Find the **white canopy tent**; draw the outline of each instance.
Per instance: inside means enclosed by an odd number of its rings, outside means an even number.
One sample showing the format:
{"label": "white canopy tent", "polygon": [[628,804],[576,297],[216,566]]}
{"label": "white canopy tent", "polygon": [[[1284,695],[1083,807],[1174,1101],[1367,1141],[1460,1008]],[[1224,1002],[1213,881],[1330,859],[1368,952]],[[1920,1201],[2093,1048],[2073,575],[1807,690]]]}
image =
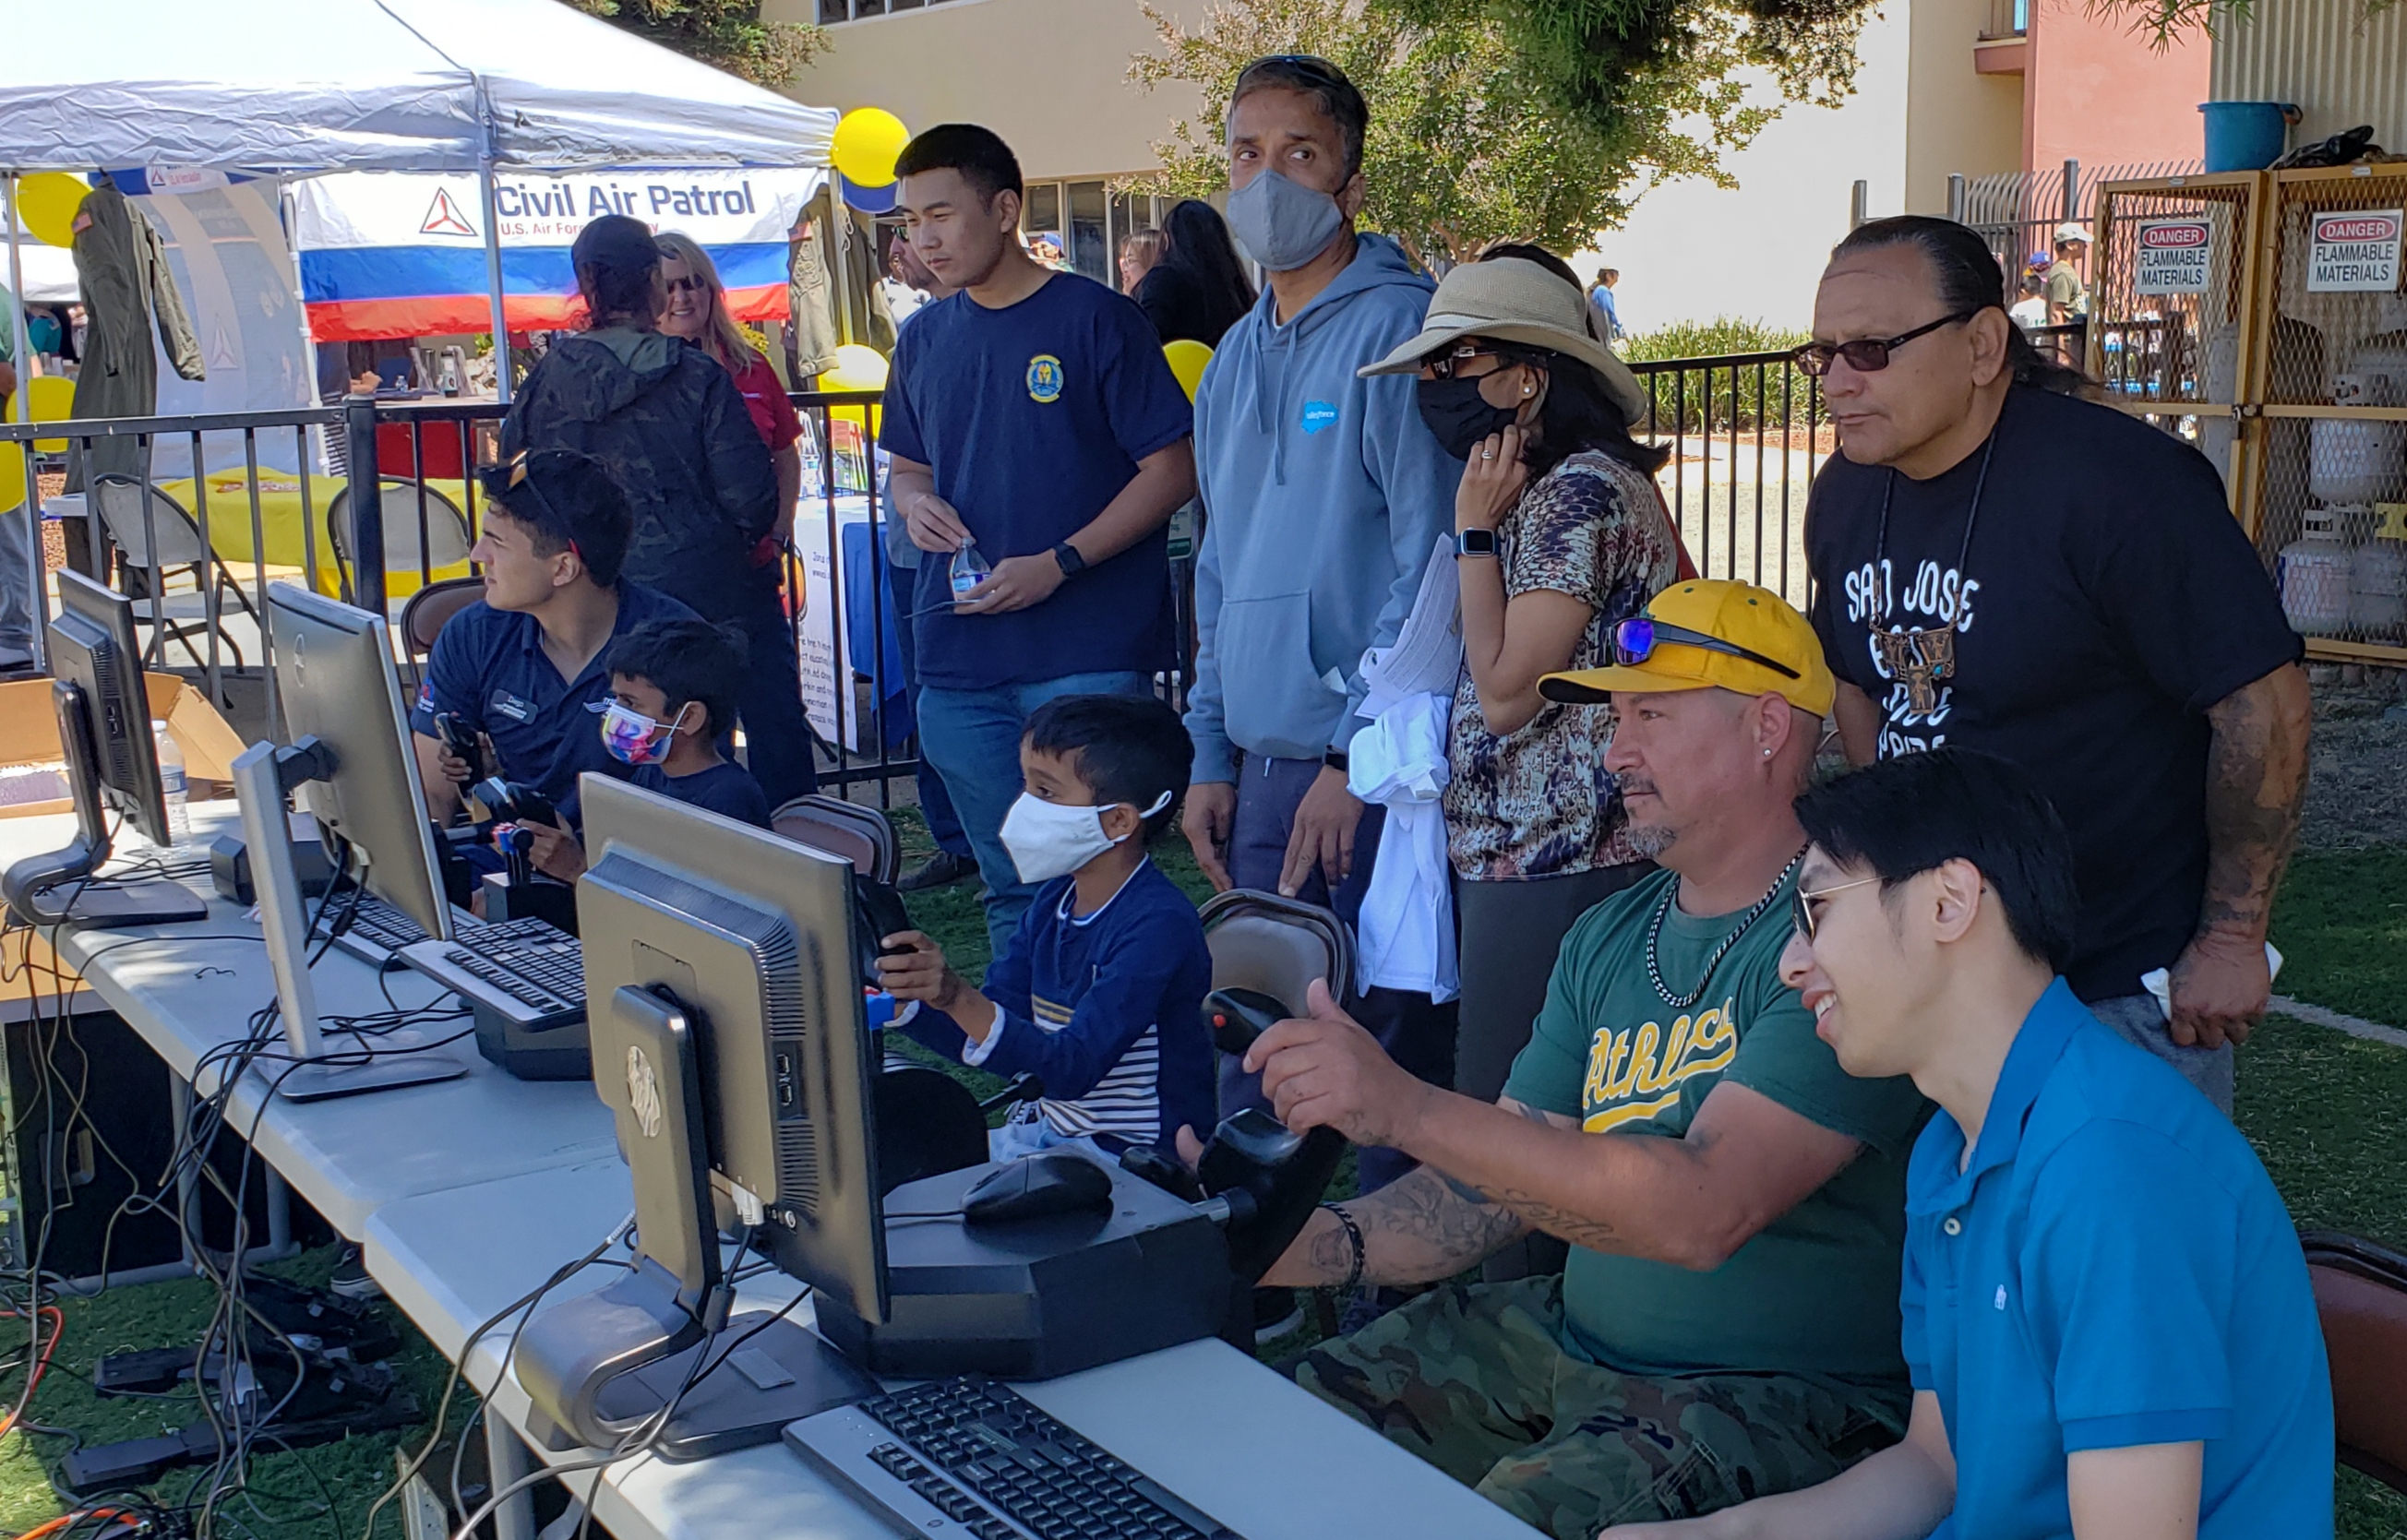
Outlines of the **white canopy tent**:
{"label": "white canopy tent", "polygon": [[[837,113],[793,101],[648,42],[553,0],[89,0],[77,16],[78,35],[107,41],[89,48],[0,50],[0,167],[12,173],[145,168],[288,177],[343,170],[478,172],[483,181],[482,230],[495,333],[505,333],[492,174],[496,167],[826,166]],[[7,231],[18,233],[12,197]]]}

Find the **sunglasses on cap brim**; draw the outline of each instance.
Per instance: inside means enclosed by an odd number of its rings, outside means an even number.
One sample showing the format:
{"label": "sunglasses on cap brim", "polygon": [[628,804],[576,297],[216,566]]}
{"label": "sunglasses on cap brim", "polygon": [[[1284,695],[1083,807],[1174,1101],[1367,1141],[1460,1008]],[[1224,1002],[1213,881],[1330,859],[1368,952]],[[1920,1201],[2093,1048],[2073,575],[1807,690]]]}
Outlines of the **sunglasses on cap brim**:
{"label": "sunglasses on cap brim", "polygon": [[1618,622],[1612,629],[1611,642],[1616,664],[1631,668],[1645,662],[1659,645],[1672,644],[1691,646],[1747,660],[1794,681],[1802,678],[1799,671],[1768,657],[1722,639],[1642,615]]}
{"label": "sunglasses on cap brim", "polygon": [[[529,498],[563,529],[570,527],[567,520],[563,519],[537,485],[528,477],[529,451],[521,449],[504,464],[484,468],[479,473],[489,503],[500,505],[506,514],[508,500],[521,496]],[[571,535],[566,542],[567,549],[581,561],[585,559],[579,544]]]}

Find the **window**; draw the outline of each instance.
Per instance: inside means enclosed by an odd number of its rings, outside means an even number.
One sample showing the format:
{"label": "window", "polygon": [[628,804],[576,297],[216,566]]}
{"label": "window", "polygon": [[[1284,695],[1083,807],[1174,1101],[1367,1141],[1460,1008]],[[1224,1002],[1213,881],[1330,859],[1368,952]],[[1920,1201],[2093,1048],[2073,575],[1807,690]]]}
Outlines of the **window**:
{"label": "window", "polygon": [[940,3],[942,0],[818,0],[818,21],[824,25],[877,17],[891,11],[897,13]]}
{"label": "window", "polygon": [[1111,246],[1104,182],[1098,180],[1068,184],[1069,258],[1074,270],[1095,280],[1113,285],[1116,272]]}
{"label": "window", "polygon": [[1106,182],[1099,179],[1072,182],[1028,182],[1023,194],[1022,232],[1033,241],[1046,235],[1060,243],[1060,255],[1075,272],[1118,288],[1117,254],[1119,241],[1135,231],[1156,228],[1173,201],[1142,193],[1106,194]]}

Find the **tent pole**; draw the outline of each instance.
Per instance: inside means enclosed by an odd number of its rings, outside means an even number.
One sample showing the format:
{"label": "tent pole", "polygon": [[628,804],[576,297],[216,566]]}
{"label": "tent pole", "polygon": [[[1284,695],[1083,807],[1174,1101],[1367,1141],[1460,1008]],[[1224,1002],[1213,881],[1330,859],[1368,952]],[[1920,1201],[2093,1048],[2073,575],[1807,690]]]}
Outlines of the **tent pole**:
{"label": "tent pole", "polygon": [[[17,385],[15,419],[22,424],[32,422],[30,383],[34,364],[23,302],[17,171],[10,169],[0,181],[4,183],[8,247],[8,282]],[[31,444],[0,446],[0,453],[16,453],[25,472],[25,496],[21,513],[30,525],[29,555],[29,605],[34,620],[31,648],[36,665],[47,667],[46,626],[47,618],[46,570],[40,521],[40,495],[34,470]],[[0,510],[0,517],[11,516],[8,510]]]}
{"label": "tent pole", "polygon": [[494,158],[491,150],[489,130],[489,148],[479,163],[479,183],[485,237],[485,252],[489,304],[495,348],[497,389],[500,403],[507,406],[513,399],[499,234]]}

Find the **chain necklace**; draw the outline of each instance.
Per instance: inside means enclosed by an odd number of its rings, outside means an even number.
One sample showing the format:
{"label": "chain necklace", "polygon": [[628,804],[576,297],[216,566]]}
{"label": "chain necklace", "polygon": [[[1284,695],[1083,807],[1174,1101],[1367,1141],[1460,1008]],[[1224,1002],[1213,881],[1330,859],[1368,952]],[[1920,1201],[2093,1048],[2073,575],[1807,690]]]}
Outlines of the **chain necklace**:
{"label": "chain necklace", "polygon": [[1684,996],[1675,996],[1666,984],[1659,965],[1659,940],[1663,924],[1675,900],[1680,884],[1676,879],[1666,886],[1666,891],[1654,914],[1648,935],[1646,959],[1651,983],[1667,1006],[1675,1011],[1692,1008],[1708,989],[1715,971],[1727,954],[1773,903],[1780,891],[1801,866],[1807,850],[1802,847],[1764,894],[1714,950],[1704,967],[1697,988]]}
{"label": "chain necklace", "polygon": [[[1879,612],[1868,622],[1875,656],[1885,676],[1905,686],[1909,715],[1928,717],[1938,709],[1941,686],[1954,680],[1957,663],[1955,645],[1965,605],[1960,596],[1944,627],[1889,629],[1889,617],[1894,606],[1894,582],[1889,571],[1887,544],[1890,510],[1899,473],[1891,467],[1885,487],[1876,540],[1874,571],[1882,590]],[[1986,444],[1973,486],[1955,570],[1960,584],[1998,436],[1994,427]]]}

